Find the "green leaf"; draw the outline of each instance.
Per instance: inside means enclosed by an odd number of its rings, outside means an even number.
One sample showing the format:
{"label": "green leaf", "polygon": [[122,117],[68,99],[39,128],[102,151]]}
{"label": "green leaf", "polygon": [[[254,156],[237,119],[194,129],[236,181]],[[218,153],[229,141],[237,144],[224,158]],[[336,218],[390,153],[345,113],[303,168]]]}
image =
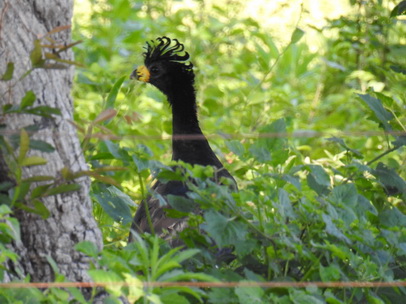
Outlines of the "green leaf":
{"label": "green leaf", "polygon": [[116,159],[121,160],[124,162],[131,160],[127,152],[117,144],[112,142],[109,140],[102,141],[106,146],[108,150]]}
{"label": "green leaf", "polygon": [[167,200],[170,206],[176,210],[182,212],[188,213],[192,212],[196,210],[198,206],[194,201],[185,197],[176,195],[167,195]]}
{"label": "green leaf", "polygon": [[189,249],[181,251],[175,255],[172,259],[176,261],[178,263],[182,263],[187,260],[199,253],[201,251],[198,249]]}
{"label": "green leaf", "polygon": [[105,109],[113,108],[119,91],[122,85],[122,84],[127,77],[128,76],[123,76],[117,80],[113,86],[107,98]]}
{"label": "green leaf", "polygon": [[96,200],[101,206],[108,215],[113,219],[118,222],[123,222],[123,224],[131,223],[132,219],[132,214],[128,204],[126,198],[121,197],[116,194],[104,189],[104,191],[93,193]]}
{"label": "green leaf", "polygon": [[186,179],[184,175],[178,170],[172,171],[169,167],[168,169],[164,169],[158,173],[157,177],[160,181],[164,182],[177,181],[183,181]]}
{"label": "green leaf", "polygon": [[292,34],[291,39],[291,44],[294,44],[298,42],[303,36],[305,32],[299,28],[296,28]]}
{"label": "green leaf", "polygon": [[20,106],[22,110],[23,109],[32,106],[36,100],[36,96],[33,91],[27,91],[24,97],[22,98]]}
{"label": "green leaf", "polygon": [[391,12],[390,17],[392,18],[397,16],[404,15],[406,14],[406,0],[404,0],[397,4]]}
{"label": "green leaf", "polygon": [[112,195],[120,198],[123,202],[124,203],[131,207],[135,207],[136,205],[131,197],[125,193],[121,191],[121,190],[114,186],[109,186],[107,189],[108,192]]}
{"label": "green leaf", "polygon": [[38,198],[38,197],[42,197],[45,192],[53,185],[51,184],[47,184],[45,185],[41,185],[33,189],[31,193],[31,199]]}
{"label": "green leaf", "polygon": [[393,115],[383,107],[382,102],[378,99],[371,96],[367,94],[363,95],[362,94],[358,94],[358,95],[369,107],[374,113],[377,118],[381,123],[384,127],[384,129],[388,131],[392,130],[392,128],[388,122],[393,119]]}
{"label": "green leaf", "polygon": [[406,199],[406,182],[401,178],[397,172],[389,168],[380,162],[377,166],[376,169],[371,172],[380,182],[383,186],[388,195],[395,195],[402,194]]}
{"label": "green leaf", "polygon": [[351,244],[351,240],[342,233],[333,222],[331,217],[330,216],[326,214],[322,214],[322,218],[326,226],[326,232],[331,235],[336,237],[341,240],[345,241],[347,244]]}
{"label": "green leaf", "polygon": [[321,264],[319,267],[319,273],[322,281],[325,282],[334,281],[338,281],[340,278],[340,271],[338,267],[332,264],[332,265],[325,267],[324,268]]}
{"label": "green leaf", "polygon": [[[208,293],[208,297],[210,301],[209,303],[230,304],[232,304],[239,303],[237,298],[236,297],[235,292],[235,288],[234,290],[230,288],[212,288]],[[249,300],[246,304],[250,303]]]}
{"label": "green leaf", "polygon": [[334,202],[355,208],[357,203],[358,197],[357,189],[356,188],[354,184],[344,184],[334,187],[332,190],[330,197]]}
{"label": "green leaf", "polygon": [[321,166],[317,165],[309,165],[307,166],[310,170],[310,171],[307,177],[308,186],[317,192],[320,195],[328,194],[330,186],[330,177]]}
{"label": "green leaf", "polygon": [[395,147],[399,147],[404,146],[406,145],[406,136],[397,136],[395,141],[392,142],[392,143]]}
{"label": "green leaf", "polygon": [[29,147],[34,150],[37,150],[42,152],[51,153],[55,151],[55,149],[53,146],[46,142],[41,140],[30,140],[30,144]]}
{"label": "green leaf", "polygon": [[230,141],[227,141],[225,142],[228,149],[236,155],[241,158],[242,158],[245,152],[245,148],[240,141],[234,140]]}
{"label": "green leaf", "polygon": [[0,204],[0,217],[4,216],[4,215],[12,213],[12,211],[9,206],[8,206],[4,204]]}
{"label": "green leaf", "polygon": [[43,165],[47,163],[47,160],[41,157],[37,156],[30,156],[32,157],[27,157],[23,159],[20,163],[21,166],[30,166]]}
{"label": "green leaf", "polygon": [[247,232],[247,228],[245,224],[236,221],[232,218],[227,218],[223,215],[216,211],[212,210],[208,210],[204,215],[206,225],[202,226],[202,228],[209,233],[219,247],[223,247],[235,244],[245,239]]}
{"label": "green leaf", "polygon": [[382,225],[384,225],[388,227],[406,227],[406,216],[395,207],[393,207],[393,208],[385,210],[379,214],[379,219]]}
{"label": "green leaf", "polygon": [[42,57],[42,50],[41,43],[39,39],[35,39],[37,40],[34,40],[34,47],[30,54],[30,58],[32,66],[32,67],[37,68],[41,67],[45,62],[45,61]]}
{"label": "green leaf", "polygon": [[77,243],[75,246],[75,250],[79,251],[91,257],[96,258],[97,258],[100,252],[99,248],[92,242],[88,241],[84,241]]}
{"label": "green leaf", "polygon": [[[235,289],[235,293],[238,297],[240,303],[264,303],[264,299],[263,298],[264,294],[264,290],[262,288],[258,287],[236,287]],[[245,281],[240,281],[243,282],[247,282]]]}
{"label": "green leaf", "polygon": [[23,161],[24,161],[29,148],[29,144],[30,140],[27,132],[23,129],[21,129],[20,136],[20,147],[18,159],[18,163],[23,166]]}
{"label": "green leaf", "polygon": [[8,62],[7,65],[6,70],[2,77],[1,76],[0,80],[5,81],[11,80],[13,76],[14,68],[14,63],[12,62]]}
{"label": "green leaf", "polygon": [[33,212],[41,216],[43,219],[47,219],[50,215],[50,213],[48,209],[44,204],[44,203],[39,200],[35,200],[31,203],[33,203]]}
{"label": "green leaf", "polygon": [[399,73],[405,75],[406,75],[406,68],[404,68],[403,66],[395,65],[397,66],[393,65],[392,65],[390,66],[391,70],[392,70],[397,73]]}
{"label": "green leaf", "polygon": [[362,195],[358,195],[358,199],[356,211],[358,213],[358,217],[365,217],[369,215],[370,214],[377,216],[378,214],[378,212],[374,205],[367,199],[363,196]]}
{"label": "green leaf", "polygon": [[342,138],[332,137],[331,138],[327,138],[327,140],[338,143],[338,144],[346,150],[351,152],[357,157],[362,158],[363,156],[359,151],[351,148],[347,146],[345,142]]}
{"label": "green leaf", "polygon": [[[19,221],[15,218],[11,217],[6,218],[8,219],[4,219],[4,223],[1,223],[7,226],[7,234],[14,240],[18,242],[22,241],[21,240],[21,232],[20,225]],[[2,234],[1,232],[0,235]]]}
{"label": "green leaf", "polygon": [[286,217],[294,218],[296,217],[292,207],[292,204],[289,198],[289,194],[283,189],[278,189],[278,211],[281,215],[283,217],[288,218]]}
{"label": "green leaf", "polygon": [[43,195],[44,196],[50,196],[74,191],[78,191],[81,187],[79,184],[75,183],[71,184],[65,184],[57,186],[53,188],[49,188]]}
{"label": "green leaf", "polygon": [[61,115],[61,113],[60,109],[47,106],[39,106],[31,108],[27,109],[24,109],[23,113],[27,113],[35,115],[42,116],[47,118],[51,118],[53,114],[54,115]]}
{"label": "green leaf", "polygon": [[270,124],[265,126],[260,129],[260,134],[264,134],[254,142],[249,149],[254,158],[260,162],[271,162],[271,164],[276,165],[283,163],[287,159],[288,155],[286,148],[286,141],[285,137],[286,131],[286,124],[284,119],[279,119]]}
{"label": "green leaf", "polygon": [[91,277],[94,282],[99,283],[107,283],[106,290],[110,293],[117,297],[121,295],[121,286],[116,284],[115,284],[108,285],[108,283],[118,283],[122,281],[122,280],[116,273],[112,271],[94,269],[92,270],[88,270],[88,273]]}
{"label": "green leaf", "polygon": [[292,303],[297,304],[324,304],[325,302],[314,296],[307,294],[306,291],[300,289],[296,290],[297,289],[293,289],[289,292]]}
{"label": "green leaf", "polygon": [[11,104],[5,104],[2,109],[4,113],[9,113],[17,109],[16,108],[16,107]]}
{"label": "green leaf", "polygon": [[181,270],[174,270],[166,273],[159,278],[159,281],[174,282],[178,281],[195,280],[211,282],[217,282],[218,280],[212,276],[204,273],[196,273],[186,272],[186,273]]}
{"label": "green leaf", "polygon": [[182,296],[177,293],[172,293],[168,294],[166,293],[161,296],[160,295],[160,300],[165,304],[173,303],[180,304],[188,304],[190,303],[188,299],[186,297]]}

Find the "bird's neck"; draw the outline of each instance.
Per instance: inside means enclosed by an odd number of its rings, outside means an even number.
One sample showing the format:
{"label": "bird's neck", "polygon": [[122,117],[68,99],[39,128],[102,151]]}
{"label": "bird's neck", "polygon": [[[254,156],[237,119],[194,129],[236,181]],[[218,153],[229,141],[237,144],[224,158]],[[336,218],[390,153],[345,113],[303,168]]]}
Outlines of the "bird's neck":
{"label": "bird's neck", "polygon": [[[201,129],[200,129],[197,115],[196,102],[196,96],[194,90],[184,90],[186,91],[176,92],[176,96],[168,96],[169,102],[171,103],[173,120],[172,122],[173,130],[173,135],[189,135],[194,134],[201,135],[202,133]],[[176,139],[177,136],[173,137]]]}
{"label": "bird's neck", "polygon": [[194,90],[188,90],[190,91],[177,92],[175,96],[167,96],[172,106],[173,122],[172,120],[173,132],[172,144],[173,154],[172,160],[182,160],[182,161],[194,164],[199,164],[205,161],[208,155],[214,154],[211,149],[199,126],[196,107],[196,98]]}

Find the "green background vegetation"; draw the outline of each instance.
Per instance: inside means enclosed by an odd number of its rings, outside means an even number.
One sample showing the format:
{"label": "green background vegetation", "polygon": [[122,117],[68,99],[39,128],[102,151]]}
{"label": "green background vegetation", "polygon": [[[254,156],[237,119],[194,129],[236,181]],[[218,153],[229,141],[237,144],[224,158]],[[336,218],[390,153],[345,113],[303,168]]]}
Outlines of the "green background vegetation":
{"label": "green background vegetation", "polygon": [[[105,248],[100,253],[92,244],[82,243],[77,248],[92,257],[93,264],[90,273],[95,281],[123,281],[135,284],[130,288],[110,288],[112,304],[121,294],[138,303],[400,303],[406,296],[406,288],[289,289],[243,288],[141,288],[140,281],[172,282],[190,280],[213,281],[394,281],[406,278],[406,138],[404,133],[388,134],[383,132],[405,132],[406,80],[405,20],[401,10],[392,10],[399,1],[351,1],[342,5],[347,8],[344,15],[316,21],[308,5],[293,1],[274,6],[271,14],[249,15],[246,1],[196,1],[187,7],[183,1],[148,1],[110,0],[77,3],[73,29],[74,40],[83,40],[75,48],[75,61],[84,65],[77,68],[74,86],[75,118],[86,159],[93,172],[92,193],[94,212],[104,236]],[[127,245],[127,236],[136,206],[147,193],[154,178],[166,179],[185,178],[169,168],[171,153],[171,111],[163,95],[155,87],[128,80],[132,70],[143,61],[144,42],[164,35],[177,39],[184,44],[195,67],[199,112],[202,129],[209,138],[212,147],[238,182],[239,192],[233,193],[206,180],[213,174],[209,168],[195,168],[185,165],[187,173],[195,178],[194,193],[189,196],[203,208],[202,214],[191,216],[190,227],[181,234],[188,250],[171,249],[155,236],[142,236],[137,243]],[[222,247],[232,248],[236,258],[230,263],[221,260],[214,249],[209,248],[209,237]],[[190,210],[188,199],[172,199],[173,216],[181,216]],[[61,290],[44,296],[62,300],[65,295]],[[284,27],[273,28],[272,18],[280,21]],[[257,134],[280,135],[267,137]]]}

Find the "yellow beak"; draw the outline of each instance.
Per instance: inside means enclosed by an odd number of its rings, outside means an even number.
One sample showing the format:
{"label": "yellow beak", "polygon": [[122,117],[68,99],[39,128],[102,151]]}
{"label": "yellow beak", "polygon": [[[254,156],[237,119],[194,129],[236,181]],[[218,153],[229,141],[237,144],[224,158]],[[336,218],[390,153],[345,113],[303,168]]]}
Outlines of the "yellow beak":
{"label": "yellow beak", "polygon": [[143,82],[149,82],[150,77],[150,73],[148,69],[144,66],[141,66],[134,70],[130,77],[132,79],[136,79]]}

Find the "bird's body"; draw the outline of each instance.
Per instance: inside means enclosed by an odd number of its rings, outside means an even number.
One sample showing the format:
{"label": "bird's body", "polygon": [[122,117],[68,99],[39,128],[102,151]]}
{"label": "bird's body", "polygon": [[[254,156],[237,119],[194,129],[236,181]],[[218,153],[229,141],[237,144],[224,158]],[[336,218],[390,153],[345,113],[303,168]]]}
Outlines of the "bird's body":
{"label": "bird's body", "polygon": [[[221,177],[230,178],[235,182],[232,176],[224,167],[211,148],[207,140],[204,136],[199,125],[196,108],[196,97],[194,85],[194,75],[191,63],[185,63],[189,58],[189,53],[183,52],[184,48],[176,39],[172,40],[166,37],[162,37],[151,43],[147,43],[147,50],[144,54],[145,58],[145,65],[135,70],[131,76],[141,81],[148,82],[155,86],[166,95],[171,106],[173,119],[172,124],[173,129],[172,148],[173,152],[172,160],[185,162],[194,165],[213,166],[216,172],[215,179],[219,184]],[[166,216],[165,211],[170,206],[162,206],[157,198],[151,196],[146,200],[155,234],[161,235],[165,231],[169,232],[168,237],[170,238],[178,232],[183,230],[186,225],[186,218],[171,218]],[[186,185],[179,181],[171,181],[164,183],[157,181],[152,188],[152,192],[160,195],[164,198],[168,195],[186,196],[188,189]],[[139,233],[151,232],[146,213],[144,201],[139,207],[134,218],[132,229]],[[130,241],[133,239],[130,233]]]}

